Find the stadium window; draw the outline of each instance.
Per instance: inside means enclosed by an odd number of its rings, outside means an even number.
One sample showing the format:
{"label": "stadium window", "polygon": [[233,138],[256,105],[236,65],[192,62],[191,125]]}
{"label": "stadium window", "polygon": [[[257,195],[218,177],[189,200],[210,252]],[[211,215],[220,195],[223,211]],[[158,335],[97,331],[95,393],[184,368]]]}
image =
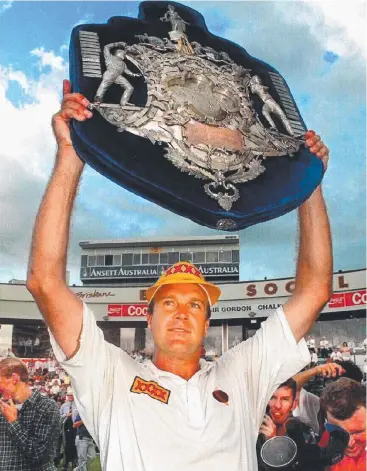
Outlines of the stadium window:
{"label": "stadium window", "polygon": [[239,263],[239,250],[232,250],[232,262]]}
{"label": "stadium window", "polygon": [[192,252],[182,252],[184,253],[180,253],[180,261],[185,261],[192,262]]}
{"label": "stadium window", "polygon": [[231,262],[232,260],[232,252],[230,251],[219,251],[219,262]]}
{"label": "stadium window", "polygon": [[[107,261],[107,257],[111,257],[113,258],[112,263],[113,266],[121,266],[122,262],[122,258],[121,254],[115,254],[117,255],[110,256],[106,256],[106,265],[108,265]],[[110,260],[109,258],[108,260]]]}
{"label": "stadium window", "polygon": [[149,262],[149,254],[142,254],[142,263],[143,265],[147,265]]}
{"label": "stadium window", "polygon": [[133,263],[133,254],[131,253],[125,253],[127,254],[122,254],[122,266],[131,266]]}
{"label": "stadium window", "polygon": [[205,252],[194,252],[193,255],[193,263],[205,263]]}
{"label": "stadium window", "polygon": [[209,251],[211,252],[206,252],[206,263],[214,263],[218,262],[218,252],[216,251]]}
{"label": "stadium window", "polygon": [[179,252],[169,252],[168,255],[168,263],[169,265],[173,265],[175,263],[179,262]]}
{"label": "stadium window", "polygon": [[99,266],[104,266],[105,264],[105,255],[97,255],[96,258],[96,265]]}
{"label": "stadium window", "polygon": [[81,267],[86,267],[88,262],[88,256],[86,255],[82,255],[81,258]]}
{"label": "stadium window", "polygon": [[168,263],[168,253],[160,253],[159,256],[159,263],[163,265],[167,265]]}
{"label": "stadium window", "polygon": [[89,255],[91,256],[88,256],[88,267],[92,267],[96,266],[96,256],[92,255],[94,256]]}
{"label": "stadium window", "polygon": [[149,256],[149,264],[152,265],[157,265],[159,262],[159,254],[157,253],[150,253]]}
{"label": "stadium window", "polygon": [[133,256],[133,265],[140,265],[141,263],[141,254],[139,253],[134,253]]}

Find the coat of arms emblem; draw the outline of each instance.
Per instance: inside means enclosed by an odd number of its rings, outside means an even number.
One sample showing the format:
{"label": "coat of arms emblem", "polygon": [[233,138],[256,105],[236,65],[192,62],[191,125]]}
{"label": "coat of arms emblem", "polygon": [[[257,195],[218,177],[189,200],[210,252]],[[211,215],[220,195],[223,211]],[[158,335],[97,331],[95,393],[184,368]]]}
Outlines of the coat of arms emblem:
{"label": "coat of arms emblem", "polygon": [[72,136],[77,150],[88,163],[114,181],[146,198],[209,227],[226,230],[236,230],[280,215],[293,209],[308,197],[322,178],[322,166],[305,148],[303,138],[306,128],[284,78],[275,69],[251,57],[240,47],[211,35],[204,26],[202,17],[193,10],[172,2],[143,2],[140,7],[141,16],[147,21],[113,17],[107,25],[82,25],[73,30],[71,56],[71,76],[74,88],[87,96],[98,116],[89,123],[74,123]]}

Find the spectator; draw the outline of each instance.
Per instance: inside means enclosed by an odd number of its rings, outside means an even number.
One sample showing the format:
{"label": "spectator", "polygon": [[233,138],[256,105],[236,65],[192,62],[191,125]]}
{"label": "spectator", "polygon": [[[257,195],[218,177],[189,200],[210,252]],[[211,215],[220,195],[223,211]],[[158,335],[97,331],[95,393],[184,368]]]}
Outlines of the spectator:
{"label": "spectator", "polygon": [[318,416],[320,408],[320,401],[318,396],[309,392],[305,389],[303,387],[307,382],[315,376],[320,375],[327,378],[336,377],[345,371],[341,365],[334,363],[326,363],[301,372],[294,376],[293,378],[296,382],[297,386],[297,407],[293,410],[293,415],[301,419],[305,423],[317,434],[319,434],[319,425]]}
{"label": "spectator", "polygon": [[315,433],[322,435],[323,431],[323,427],[320,428],[320,420],[322,425],[323,425],[323,421],[322,414],[320,414],[320,401],[319,397],[307,391],[303,386],[316,375],[321,375],[327,379],[336,379],[342,377],[346,377],[361,383],[364,375],[357,365],[350,361],[339,361],[334,363],[327,363],[311,369],[303,371],[293,377],[297,384],[298,396],[298,405],[293,412],[293,415],[300,418],[304,422],[310,426]]}
{"label": "spectator", "polygon": [[77,413],[73,395],[70,389],[67,395],[67,401],[61,406],[60,413],[62,420],[62,442],[64,453],[64,458],[63,469],[66,471],[68,468],[70,462],[73,468],[76,466],[77,458],[77,452],[75,440],[76,440],[76,430],[73,425],[73,414]]}
{"label": "spectator", "polygon": [[[273,394],[268,404],[267,413],[260,428],[260,432],[256,446],[257,450],[259,470],[264,471],[269,469],[269,466],[265,464],[261,457],[260,452],[261,448],[266,441],[277,436],[288,436],[287,424],[292,417],[292,413],[297,405],[296,397],[297,393],[297,383],[291,378],[280,385],[276,391]],[[283,471],[293,469],[293,463],[288,467],[282,467]],[[302,426],[301,420],[299,425]]]}
{"label": "spectator", "polygon": [[340,350],[343,360],[349,360],[351,355],[351,351],[350,347],[349,347],[347,342],[343,342],[343,344]]}
{"label": "spectator", "polygon": [[92,438],[80,417],[77,412],[73,414],[74,429],[75,427],[77,431],[76,442],[75,440],[76,445],[78,460],[78,466],[73,471],[87,471],[87,466],[89,462],[95,458],[96,454],[95,446],[94,442]]}
{"label": "spectator", "polygon": [[314,348],[309,349],[311,357],[311,363],[310,361],[311,367],[317,366],[318,364],[318,356]]}
{"label": "spectator", "polygon": [[365,386],[349,378],[339,378],[341,379],[327,385],[321,396],[321,406],[325,413],[328,422],[339,426],[349,433],[350,437],[345,453],[344,459],[339,463],[330,467],[330,471],[366,471],[366,390]]}
{"label": "spectator", "polygon": [[342,360],[342,355],[340,351],[337,347],[335,347],[332,352],[330,356],[331,360],[333,361]]}
{"label": "spectator", "polygon": [[6,357],[9,358],[14,358],[15,356],[15,355],[10,347],[9,349],[8,347]]}
{"label": "spectator", "polygon": [[0,469],[6,471],[32,471],[36,470],[49,471],[55,471],[53,460],[55,456],[60,423],[59,411],[55,402],[48,398],[43,398],[37,390],[31,391],[28,383],[29,379],[26,365],[18,358],[8,358],[0,361],[0,388],[3,398],[0,402]]}

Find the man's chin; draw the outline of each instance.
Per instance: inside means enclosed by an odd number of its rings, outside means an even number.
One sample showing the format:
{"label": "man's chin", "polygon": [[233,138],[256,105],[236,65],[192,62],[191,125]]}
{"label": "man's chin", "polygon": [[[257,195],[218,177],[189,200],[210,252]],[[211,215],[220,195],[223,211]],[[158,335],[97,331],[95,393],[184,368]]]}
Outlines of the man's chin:
{"label": "man's chin", "polygon": [[352,458],[356,458],[360,456],[363,453],[364,449],[363,447],[356,447],[358,448],[348,449],[348,447],[345,451],[345,455],[348,457]]}

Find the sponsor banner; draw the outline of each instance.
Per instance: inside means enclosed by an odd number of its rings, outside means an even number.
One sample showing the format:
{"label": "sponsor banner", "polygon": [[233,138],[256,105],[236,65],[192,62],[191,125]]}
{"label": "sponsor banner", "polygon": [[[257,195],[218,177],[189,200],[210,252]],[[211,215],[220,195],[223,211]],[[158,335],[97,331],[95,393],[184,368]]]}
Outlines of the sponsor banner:
{"label": "sponsor banner", "polygon": [[[80,273],[81,280],[94,279],[99,279],[103,278],[108,279],[121,279],[140,278],[147,279],[151,278],[155,280],[168,268],[168,266],[158,265],[142,265],[138,266],[110,267],[85,267],[81,268]],[[214,278],[218,277],[239,275],[239,263],[217,263],[215,264],[198,264],[196,265],[203,275]]]}
{"label": "sponsor banner", "polygon": [[355,306],[362,306],[367,304],[367,297],[366,290],[361,290],[359,291],[350,292],[342,293],[334,293],[328,304],[328,308],[335,309]]}
{"label": "sponsor banner", "polygon": [[[267,317],[288,300],[283,297],[269,299],[265,298],[253,300],[244,300],[222,301],[218,302],[212,309],[212,319],[218,319],[249,318],[260,318]],[[322,313],[335,312],[336,309],[341,308],[346,311],[350,311],[357,310],[366,305],[366,290],[360,290],[351,292],[335,293]],[[110,319],[132,318],[144,320],[147,313],[147,304],[140,304],[136,303],[132,304],[127,303],[125,304],[109,304],[107,307],[107,314]]]}

